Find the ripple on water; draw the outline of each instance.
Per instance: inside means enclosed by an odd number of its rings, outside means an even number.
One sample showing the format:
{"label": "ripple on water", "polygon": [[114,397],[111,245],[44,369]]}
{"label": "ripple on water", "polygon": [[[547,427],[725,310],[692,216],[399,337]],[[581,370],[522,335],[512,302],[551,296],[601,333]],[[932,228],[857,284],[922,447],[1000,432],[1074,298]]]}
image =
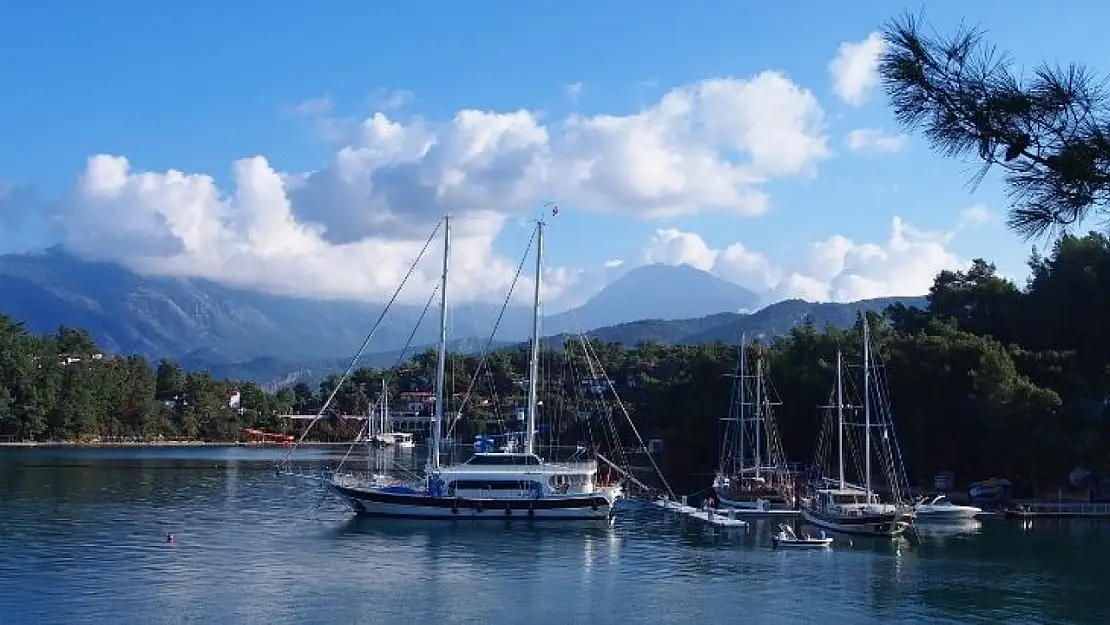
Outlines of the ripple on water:
{"label": "ripple on water", "polygon": [[492,521],[478,524],[353,519],[332,499],[320,504],[317,490],[275,476],[270,465],[238,457],[192,457],[176,449],[174,455],[37,457],[33,467],[0,457],[0,501],[5,501],[0,526],[0,622],[267,623],[402,622],[480,623],[777,622],[1099,622],[1102,593],[1096,566],[1084,563],[1110,558],[1106,533],[1084,529],[1080,537],[1061,524],[1023,533],[1010,524],[988,524],[976,535],[923,539],[922,543],[858,540],[829,551],[788,552],[770,549],[770,523],[757,523],[747,532],[721,532],[650,509],[629,509],[613,526]]}

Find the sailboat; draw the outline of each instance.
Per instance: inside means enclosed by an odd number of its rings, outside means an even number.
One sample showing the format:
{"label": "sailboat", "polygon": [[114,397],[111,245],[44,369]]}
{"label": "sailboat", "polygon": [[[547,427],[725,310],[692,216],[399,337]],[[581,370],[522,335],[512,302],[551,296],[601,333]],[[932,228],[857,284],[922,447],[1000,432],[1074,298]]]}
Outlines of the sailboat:
{"label": "sailboat", "polygon": [[[843,358],[838,350],[837,357],[834,405],[824,407],[835,415],[837,443],[837,478],[822,477],[815,492],[802,508],[803,518],[808,522],[834,531],[851,534],[895,537],[903,533],[913,521],[915,514],[913,506],[904,499],[907,485],[886,396],[873,371],[870,335],[867,319],[862,317],[863,361],[862,423],[845,422],[846,412],[859,413],[859,408],[844,404]],[[846,479],[845,441],[849,426],[863,429],[863,451],[862,486],[850,483]],[[872,456],[878,458],[886,475],[889,488],[889,501],[884,502],[872,483]],[[825,427],[818,448],[818,466],[823,466],[828,433],[831,428]],[[881,410],[875,411],[876,396]]]}
{"label": "sailboat", "polygon": [[435,383],[435,401],[428,463],[424,478],[417,483],[384,485],[362,481],[352,475],[332,475],[326,482],[358,515],[439,519],[503,519],[514,516],[539,519],[581,520],[606,519],[612,514],[614,503],[625,495],[621,483],[600,484],[597,459],[581,462],[548,462],[537,453],[535,442],[539,367],[540,311],[542,288],[543,246],[545,224],[541,219],[537,225],[531,347],[523,450],[519,452],[476,452],[465,463],[441,464],[440,449],[443,430],[447,333],[447,312],[450,258],[450,217],[444,217],[443,261],[440,288],[440,328]]}
{"label": "sailboat", "polygon": [[730,416],[724,419],[726,426],[722,446],[720,467],[714,480],[713,488],[718,507],[734,509],[739,513],[765,515],[797,515],[792,477],[787,468],[776,421],[772,408],[780,404],[771,400],[762,353],[757,354],[754,374],[748,372],[748,348],[746,337],[741,337],[739,371],[735,378]]}
{"label": "sailboat", "polygon": [[392,430],[392,423],[389,410],[389,392],[384,378],[381,391],[379,397],[377,414],[367,416],[368,427],[371,422],[376,422],[376,431],[371,435],[374,442],[381,446],[396,446],[403,449],[409,449],[415,446],[414,438],[411,432],[397,432]]}

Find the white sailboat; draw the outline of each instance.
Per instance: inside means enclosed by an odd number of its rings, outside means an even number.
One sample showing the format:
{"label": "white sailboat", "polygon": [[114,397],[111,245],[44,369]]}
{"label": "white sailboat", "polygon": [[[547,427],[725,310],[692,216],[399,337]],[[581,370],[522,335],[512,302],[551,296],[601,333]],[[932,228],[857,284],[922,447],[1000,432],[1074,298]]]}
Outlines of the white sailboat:
{"label": "white sailboat", "polygon": [[442,465],[440,455],[444,408],[450,244],[450,219],[445,216],[442,276],[440,288],[440,331],[435,386],[435,402],[428,464],[425,477],[419,483],[382,485],[347,475],[332,476],[327,483],[358,515],[442,519],[503,519],[514,515],[538,519],[586,520],[609,518],[616,501],[625,495],[621,483],[599,484],[597,459],[581,462],[550,462],[539,456],[535,448],[539,365],[540,313],[545,222],[538,221],[532,337],[523,451],[475,453],[469,460],[459,464]]}
{"label": "white sailboat", "polygon": [[[845,411],[859,413],[858,407],[846,405],[844,399],[843,358],[838,350],[837,356],[835,405],[824,407],[834,409],[837,440],[837,478],[824,477],[813,495],[802,508],[803,517],[807,522],[841,533],[894,537],[903,533],[914,519],[914,508],[904,500],[906,482],[885,395],[875,388],[868,321],[863,317],[863,383],[862,400],[863,423],[845,422]],[[863,430],[863,464],[862,487],[846,481],[845,440],[848,428],[857,426]],[[877,456],[888,479],[889,501],[884,502],[872,485],[872,456]],[[879,397],[881,409],[876,413],[873,409],[873,395]],[[819,444],[818,462],[822,463],[823,449],[827,445]],[[879,434],[877,442],[872,433],[877,430]],[[830,432],[827,426],[822,434]]]}
{"label": "white sailboat", "polygon": [[714,480],[713,489],[718,507],[733,509],[742,514],[769,516],[788,516],[796,514],[793,478],[787,468],[775,417],[772,408],[781,403],[772,401],[762,355],[757,355],[754,374],[748,371],[748,345],[742,336],[740,348],[739,370],[733,392],[733,399],[723,438],[720,467]]}
{"label": "white sailboat", "polygon": [[367,434],[376,445],[383,446],[394,446],[404,449],[410,449],[415,447],[414,435],[408,432],[398,432],[392,430],[392,421],[389,409],[389,397],[388,388],[384,379],[377,406],[378,410],[376,414],[367,414]]}

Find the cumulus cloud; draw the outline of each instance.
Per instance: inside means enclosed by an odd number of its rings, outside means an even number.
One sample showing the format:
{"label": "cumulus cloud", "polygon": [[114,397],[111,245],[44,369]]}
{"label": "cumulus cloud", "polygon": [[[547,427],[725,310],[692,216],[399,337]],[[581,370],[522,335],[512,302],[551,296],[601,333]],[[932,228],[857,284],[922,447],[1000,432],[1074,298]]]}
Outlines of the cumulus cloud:
{"label": "cumulus cloud", "polygon": [[[446,121],[393,119],[383,110],[342,129],[342,143],[322,168],[306,172],[283,172],[262,155],[234,162],[230,188],[220,188],[208,173],[141,171],[122,155],[93,155],[71,192],[55,204],[66,246],[86,257],[117,261],[141,273],[200,277],[275,292],[315,297],[380,298],[392,291],[436,221],[445,213],[454,214],[453,294],[460,299],[503,297],[518,262],[491,251],[506,222],[532,211],[544,199],[557,197],[564,206],[655,218],[712,211],[744,215],[759,215],[771,205],[762,184],[777,178],[814,175],[816,165],[829,155],[822,109],[813,94],[776,72],[765,72],[749,79],[708,79],[672,89],[653,105],[627,115],[574,116],[544,124],[536,112],[462,110]],[[547,292],[553,297],[573,292],[579,282],[590,282],[585,272],[553,267]],[[432,261],[417,277],[417,293],[435,281],[438,271]],[[297,107],[305,116],[329,109],[319,101]]]}
{"label": "cumulus cloud", "polygon": [[881,129],[864,128],[850,131],[846,138],[846,143],[851,151],[858,154],[891,154],[901,152],[908,145],[908,136],[904,134],[890,135]]}
{"label": "cumulus cloud", "polygon": [[840,44],[837,54],[828,66],[833,82],[834,93],[845,102],[854,106],[862,105],[879,82],[878,72],[879,58],[882,51],[883,41],[881,34],[874,31],[864,40],[857,42],[845,42]]}
{"label": "cumulus cloud", "polygon": [[955,231],[930,232],[917,229],[898,217],[893,217],[890,238],[884,243],[858,243],[839,234],[809,245],[805,257],[794,266],[786,269],[775,267],[766,256],[736,243],[723,249],[712,248],[698,234],[671,229],[659,229],[643,251],[644,261],[691,265],[752,289],[767,303],[788,298],[800,298],[805,300],[846,302],[879,297],[927,293],[937,272],[946,269],[960,269],[966,264],[947,248]]}
{"label": "cumulus cloud", "polygon": [[977,204],[969,207],[961,212],[961,226],[973,226],[987,223],[991,221],[994,217],[985,204]]}

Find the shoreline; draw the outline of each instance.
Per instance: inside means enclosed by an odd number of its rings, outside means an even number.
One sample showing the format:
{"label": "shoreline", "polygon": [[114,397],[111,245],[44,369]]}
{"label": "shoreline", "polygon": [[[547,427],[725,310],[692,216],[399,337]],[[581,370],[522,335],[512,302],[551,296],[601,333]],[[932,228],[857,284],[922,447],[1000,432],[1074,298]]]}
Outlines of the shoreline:
{"label": "shoreline", "polygon": [[[74,448],[85,449],[108,448],[178,448],[201,447],[247,447],[270,448],[284,448],[280,445],[270,444],[261,444],[231,441],[215,441],[168,440],[164,441],[137,441],[133,442],[121,441],[93,442],[58,441],[18,441],[0,442],[0,448]],[[350,442],[313,442],[307,441],[300,444],[301,447],[315,447],[350,446]]]}

